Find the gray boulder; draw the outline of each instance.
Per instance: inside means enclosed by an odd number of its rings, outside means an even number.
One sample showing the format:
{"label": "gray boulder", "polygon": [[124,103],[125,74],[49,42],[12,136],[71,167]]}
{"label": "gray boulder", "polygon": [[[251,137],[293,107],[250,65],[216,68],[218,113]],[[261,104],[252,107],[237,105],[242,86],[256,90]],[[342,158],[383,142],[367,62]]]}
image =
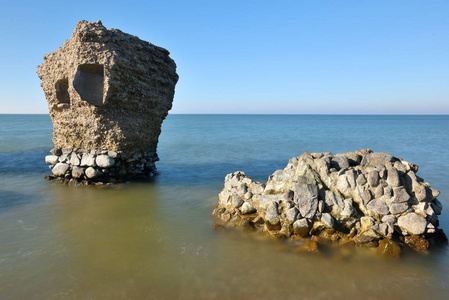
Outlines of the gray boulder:
{"label": "gray boulder", "polygon": [[368,183],[371,187],[375,187],[378,186],[379,182],[379,173],[377,171],[373,170],[368,173],[368,180],[367,178]]}
{"label": "gray boulder", "polygon": [[342,155],[337,155],[333,157],[332,156],[331,167],[337,168],[336,169],[338,170],[348,168],[350,166],[348,158]]}
{"label": "gray boulder", "polygon": [[286,216],[287,220],[289,224],[293,224],[296,220],[298,216],[299,212],[297,208],[296,207],[292,207],[294,208],[291,208],[287,211]]}
{"label": "gray boulder", "polygon": [[97,166],[101,167],[102,168],[109,168],[114,166],[115,164],[115,159],[112,158],[107,155],[100,155],[96,157],[95,161]]}
{"label": "gray boulder", "polygon": [[54,155],[47,155],[45,158],[45,163],[51,165],[55,165],[58,161],[59,157]]}
{"label": "gray boulder", "polygon": [[79,166],[80,164],[80,160],[75,152],[72,152],[71,156],[70,157],[70,164],[73,166]]}
{"label": "gray boulder", "polygon": [[397,187],[401,185],[401,183],[398,171],[394,168],[390,166],[387,169],[387,181],[389,185],[393,187]]}
{"label": "gray boulder", "polygon": [[85,174],[87,178],[92,179],[98,178],[103,176],[103,173],[100,171],[92,167],[88,167],[85,171]]}
{"label": "gray boulder", "polygon": [[85,167],[94,167],[96,166],[95,159],[95,155],[93,154],[89,154],[87,153],[82,156],[82,157],[80,166]]}
{"label": "gray boulder", "polygon": [[308,235],[309,233],[310,227],[308,222],[307,219],[303,218],[298,220],[293,223],[293,231],[299,236],[303,237]]}
{"label": "gray boulder", "polygon": [[403,212],[407,211],[409,207],[407,203],[391,203],[389,207],[389,209],[390,213],[394,215],[403,213]]}
{"label": "gray boulder", "polygon": [[280,220],[278,210],[278,203],[273,201],[267,208],[265,216],[265,223],[266,223],[269,230],[281,229],[280,228]]}
{"label": "gray boulder", "polygon": [[265,185],[263,183],[257,182],[253,182],[252,187],[252,193],[255,194],[262,194],[265,188]]}
{"label": "gray boulder", "polygon": [[387,153],[381,152],[375,152],[373,153],[369,153],[365,155],[361,162],[361,165],[368,166],[378,166],[382,165],[382,166],[392,162],[394,159],[392,155]]}
{"label": "gray boulder", "polygon": [[251,214],[256,212],[257,211],[252,204],[246,201],[245,201],[241,207],[240,209],[243,215],[244,214]]}
{"label": "gray boulder", "polygon": [[232,198],[232,205],[236,208],[238,208],[242,206],[244,202],[238,195],[233,195]]}
{"label": "gray boulder", "polygon": [[386,203],[381,200],[377,199],[373,199],[367,204],[367,208],[368,210],[373,212],[373,213],[381,215],[385,215],[390,213],[389,209]]}
{"label": "gray boulder", "polygon": [[318,189],[317,185],[313,184],[298,183],[294,185],[294,201],[297,206],[301,215],[302,216],[309,219],[313,218],[317,210],[318,204]]}
{"label": "gray boulder", "polygon": [[73,166],[72,169],[72,177],[75,178],[81,178],[84,174],[84,168],[77,166]]}
{"label": "gray boulder", "polygon": [[426,229],[427,225],[427,222],[425,218],[415,213],[410,213],[405,215],[398,218],[398,226],[402,229],[413,235],[420,235],[424,233]]}
{"label": "gray boulder", "polygon": [[329,228],[334,228],[335,226],[335,220],[332,216],[331,214],[327,213],[323,213],[321,217],[321,221]]}
{"label": "gray boulder", "polygon": [[64,176],[67,171],[68,171],[69,167],[69,165],[64,163],[58,163],[52,168],[52,172],[54,176]]}

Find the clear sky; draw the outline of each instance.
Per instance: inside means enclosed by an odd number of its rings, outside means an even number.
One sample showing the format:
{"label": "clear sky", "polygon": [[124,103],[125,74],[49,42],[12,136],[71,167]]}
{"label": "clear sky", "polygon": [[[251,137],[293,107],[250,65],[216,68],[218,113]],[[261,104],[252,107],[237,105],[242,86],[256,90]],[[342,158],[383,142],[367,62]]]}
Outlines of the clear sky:
{"label": "clear sky", "polygon": [[167,0],[149,1],[46,1],[20,1],[0,0],[0,113],[48,113],[46,102],[35,67],[43,62],[42,56],[56,50],[71,34],[79,20],[102,21],[107,28],[117,28],[169,50],[177,65],[177,71],[180,77],[171,113],[251,113],[424,114],[449,114],[449,1],[416,0],[330,1],[298,0],[294,1],[232,0],[173,1]]}

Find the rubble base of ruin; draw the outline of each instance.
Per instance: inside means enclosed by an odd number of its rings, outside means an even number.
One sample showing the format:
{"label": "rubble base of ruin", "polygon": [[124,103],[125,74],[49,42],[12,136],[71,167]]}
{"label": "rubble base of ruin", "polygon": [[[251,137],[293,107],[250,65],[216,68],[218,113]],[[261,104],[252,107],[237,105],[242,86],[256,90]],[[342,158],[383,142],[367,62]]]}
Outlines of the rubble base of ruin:
{"label": "rubble base of ruin", "polygon": [[51,155],[47,155],[44,160],[48,164],[52,171],[52,176],[44,177],[49,180],[56,180],[66,183],[95,184],[124,182],[130,180],[145,180],[152,177],[158,173],[154,162],[159,160],[156,152],[136,152],[131,154],[127,152],[99,150],[89,150],[73,148],[69,149],[55,147],[50,151]]}

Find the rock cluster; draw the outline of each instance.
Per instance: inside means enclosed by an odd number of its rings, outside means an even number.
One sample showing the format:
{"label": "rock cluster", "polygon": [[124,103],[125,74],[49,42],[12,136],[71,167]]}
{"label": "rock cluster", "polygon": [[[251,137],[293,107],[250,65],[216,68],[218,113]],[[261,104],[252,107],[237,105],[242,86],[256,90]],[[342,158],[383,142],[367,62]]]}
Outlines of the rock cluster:
{"label": "rock cluster", "polygon": [[438,229],[439,223],[437,216],[441,214],[442,204],[437,200],[438,192],[416,174],[418,166],[386,153],[364,149],[352,152],[333,155],[329,153],[305,153],[290,160],[286,167],[273,173],[266,184],[252,180],[241,171],[226,175],[224,188],[219,195],[218,204],[213,213],[220,225],[256,230],[267,232],[276,237],[285,237],[293,239],[320,238],[331,240],[345,245],[352,244],[383,248],[377,251],[383,255],[397,255],[404,246],[425,252],[432,243],[446,243],[447,239],[442,230]]}
{"label": "rock cluster", "polygon": [[[174,91],[178,78],[174,61],[170,58],[167,50],[116,29],[106,29],[100,21],[94,22],[81,21],[77,25],[70,39],[65,42],[61,48],[44,56],[44,63],[38,66],[38,75],[48,103],[49,111],[53,124],[53,141],[56,148],[64,149],[84,149],[90,153],[99,153],[109,151],[120,153],[129,160],[136,155],[145,156],[145,161],[155,162],[157,145],[162,123],[172,106]],[[53,169],[55,175],[63,172],[65,165],[55,165]],[[75,154],[80,156],[79,150]]]}
{"label": "rock cluster", "polygon": [[54,177],[77,182],[112,182],[151,177],[157,174],[155,163],[158,159],[157,154],[153,153],[136,153],[130,156],[126,153],[119,151],[105,151],[78,149],[53,148],[51,151],[52,155],[45,156],[45,161],[51,169]]}

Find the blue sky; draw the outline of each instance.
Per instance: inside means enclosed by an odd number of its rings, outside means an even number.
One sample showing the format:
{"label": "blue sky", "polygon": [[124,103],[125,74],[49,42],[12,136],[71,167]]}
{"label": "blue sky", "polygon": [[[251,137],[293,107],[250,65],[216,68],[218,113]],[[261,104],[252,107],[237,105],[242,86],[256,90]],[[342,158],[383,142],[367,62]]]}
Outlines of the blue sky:
{"label": "blue sky", "polygon": [[171,113],[261,113],[388,114],[449,114],[449,1],[359,1],[254,1],[250,0],[156,1],[1,1],[0,23],[0,113],[48,113],[47,106],[35,67],[43,61],[42,56],[56,50],[71,34],[79,20],[102,21],[107,28],[117,28],[169,50],[178,67],[179,80]]}

